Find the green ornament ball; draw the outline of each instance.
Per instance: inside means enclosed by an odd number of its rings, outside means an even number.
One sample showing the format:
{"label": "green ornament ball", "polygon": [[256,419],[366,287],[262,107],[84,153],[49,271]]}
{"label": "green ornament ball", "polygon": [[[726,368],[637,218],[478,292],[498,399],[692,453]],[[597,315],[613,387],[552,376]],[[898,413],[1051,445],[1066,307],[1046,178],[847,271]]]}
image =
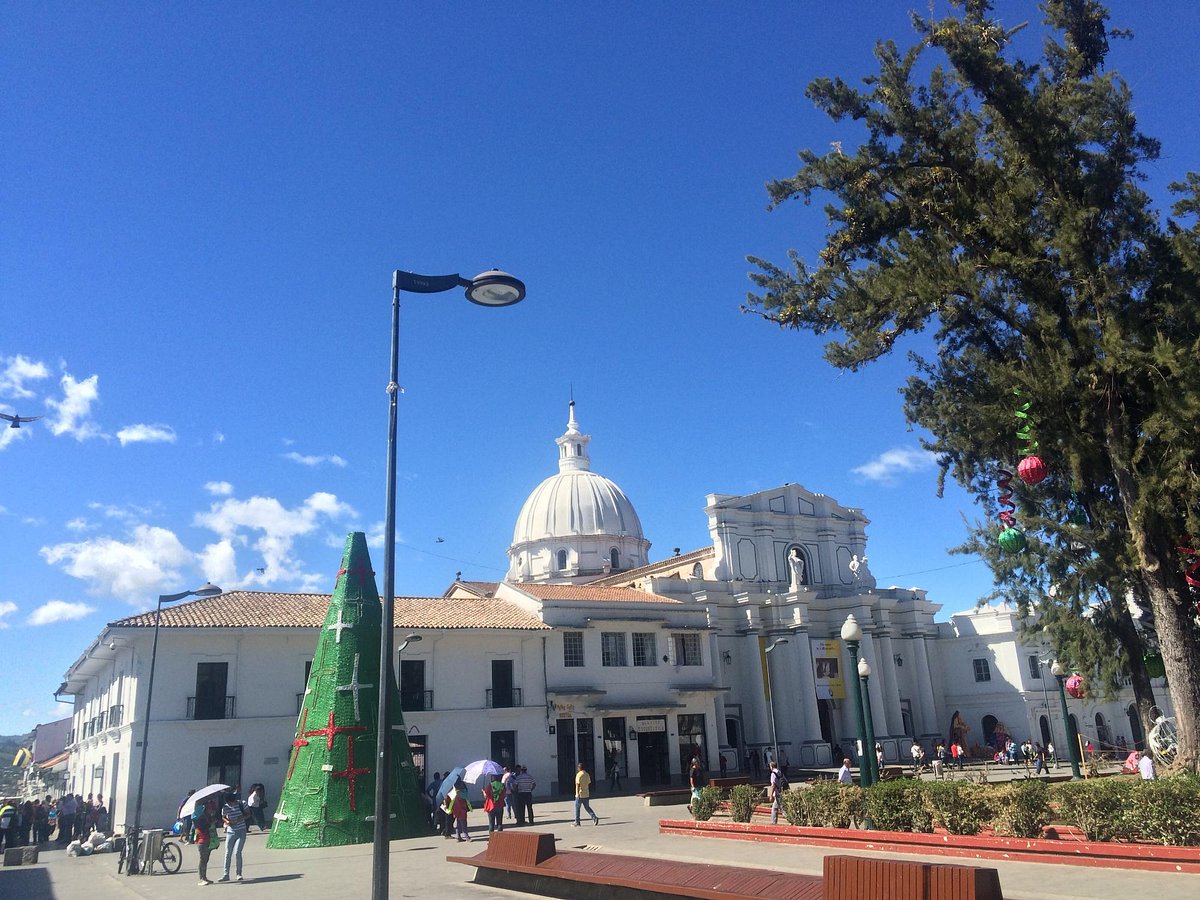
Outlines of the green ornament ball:
{"label": "green ornament ball", "polygon": [[1163,659],[1160,653],[1146,654],[1143,659],[1147,674],[1152,678],[1161,678],[1165,676],[1165,669]]}
{"label": "green ornament ball", "polygon": [[1018,529],[1014,527],[1008,527],[1001,532],[998,538],[998,542],[1002,550],[1009,553],[1018,553],[1025,549],[1027,545],[1025,535]]}

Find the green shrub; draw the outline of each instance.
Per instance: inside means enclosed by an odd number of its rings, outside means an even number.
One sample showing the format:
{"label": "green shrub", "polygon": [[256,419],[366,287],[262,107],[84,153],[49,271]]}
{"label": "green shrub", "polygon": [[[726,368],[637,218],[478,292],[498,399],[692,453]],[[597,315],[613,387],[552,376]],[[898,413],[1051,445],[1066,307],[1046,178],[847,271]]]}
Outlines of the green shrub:
{"label": "green shrub", "polygon": [[929,782],[926,786],[927,795],[934,822],[952,835],[977,835],[983,825],[990,821],[992,813],[991,791],[978,785],[963,781]]}
{"label": "green shrub", "polygon": [[912,779],[898,779],[872,785],[867,791],[867,811],[875,828],[883,830],[923,832],[933,832],[933,822],[925,782]]}
{"label": "green shrub", "polygon": [[1130,830],[1127,815],[1131,812],[1134,784],[1131,780],[1116,777],[1058,784],[1054,791],[1059,815],[1063,821],[1080,829],[1089,841],[1107,841],[1125,838]]}
{"label": "green shrub", "polygon": [[1027,779],[992,789],[990,799],[994,806],[993,829],[998,834],[1026,838],[1042,838],[1042,830],[1051,820],[1050,794],[1046,784],[1038,779]]}
{"label": "green shrub", "polygon": [[762,798],[762,789],[749,784],[743,784],[732,787],[729,797],[731,818],[736,822],[745,823],[750,822],[754,808]]}
{"label": "green shrub", "polygon": [[690,805],[691,813],[696,821],[707,821],[711,819],[722,799],[722,793],[719,788],[709,785],[700,789],[698,798],[693,798]]}
{"label": "green shrub", "polygon": [[1124,819],[1124,832],[1129,839],[1140,842],[1179,846],[1200,846],[1200,778],[1185,775],[1149,781],[1135,781]]}
{"label": "green shrub", "polygon": [[818,828],[824,827],[849,828],[864,817],[864,801],[862,789],[851,786],[844,786],[832,781],[818,781],[796,787],[783,795],[783,810],[788,822],[795,826]]}

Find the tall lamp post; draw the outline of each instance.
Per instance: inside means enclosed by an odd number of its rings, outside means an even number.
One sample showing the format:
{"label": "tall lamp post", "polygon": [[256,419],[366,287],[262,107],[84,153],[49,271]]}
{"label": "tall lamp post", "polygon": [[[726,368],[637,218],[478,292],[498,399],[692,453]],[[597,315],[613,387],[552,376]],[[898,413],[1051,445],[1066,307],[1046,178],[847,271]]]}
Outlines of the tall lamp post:
{"label": "tall lamp post", "polygon": [[770,669],[770,653],[780,645],[789,643],[789,638],[778,638],[765,648],[766,663],[765,667],[772,739],[773,753],[773,761],[778,765],[779,755],[776,728],[773,693],[771,686]]}
{"label": "tall lamp post", "polygon": [[[1046,710],[1047,733],[1048,743],[1053,745],[1054,741],[1053,732],[1052,712],[1048,697],[1048,691],[1044,674],[1045,667],[1051,661],[1038,658],[1039,674],[1041,676],[1044,699],[1044,706]],[[1049,762],[1047,759],[1046,764],[1047,772],[1049,769]]]}
{"label": "tall lamp post", "polygon": [[857,664],[857,672],[860,680],[865,714],[865,725],[866,735],[869,747],[868,756],[870,760],[872,775],[872,784],[878,783],[880,776],[878,769],[878,761],[875,754],[875,739],[873,729],[872,713],[869,694],[869,678],[872,670],[865,658],[860,658]]}
{"label": "tall lamp post", "polygon": [[873,739],[868,745],[868,735],[860,687],[853,673],[857,672],[859,648],[862,636],[862,631],[854,616],[851,612],[842,627],[840,634],[848,649],[851,657],[851,670],[850,687],[854,700],[859,742],[861,749],[859,756],[860,786],[867,787],[872,784],[872,774],[874,767],[874,744]]}
{"label": "tall lamp post", "polygon": [[175,594],[159,596],[155,610],[153,643],[147,684],[141,753],[136,797],[130,860],[126,873],[130,875],[140,872],[140,862],[138,856],[138,847],[140,836],[140,823],[146,767],[152,696],[154,681],[158,639],[162,606],[167,603],[173,603],[189,597],[209,597],[221,594],[222,589],[210,583],[206,583],[200,588]]}
{"label": "tall lamp post", "polygon": [[469,301],[483,306],[500,307],[516,304],[525,297],[525,284],[513,276],[498,270],[488,270],[468,280],[457,274],[430,276],[395,270],[393,274],[390,374],[386,390],[389,396],[389,417],[386,470],[384,591],[382,600],[379,695],[377,714],[377,750],[372,882],[372,900],[386,900],[388,895],[390,819],[391,687],[395,680],[392,663],[394,616],[396,478],[397,464],[396,457],[400,292],[439,293],[462,287]]}
{"label": "tall lamp post", "polygon": [[1072,780],[1079,780],[1081,776],[1080,767],[1077,755],[1077,738],[1071,722],[1066,698],[1065,685],[1066,672],[1060,661],[1056,660],[1051,664],[1051,672],[1057,680],[1067,746],[1070,757],[1072,772]]}

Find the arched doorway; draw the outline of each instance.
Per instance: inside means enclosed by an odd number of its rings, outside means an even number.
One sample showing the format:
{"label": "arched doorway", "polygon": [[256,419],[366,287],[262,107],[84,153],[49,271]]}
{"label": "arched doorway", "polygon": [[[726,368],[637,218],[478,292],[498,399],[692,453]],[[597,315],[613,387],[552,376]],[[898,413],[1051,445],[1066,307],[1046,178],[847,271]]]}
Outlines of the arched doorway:
{"label": "arched doorway", "polygon": [[1095,722],[1097,743],[1099,744],[1097,751],[1102,753],[1112,749],[1113,745],[1112,736],[1108,725],[1102,713],[1097,712],[1094,717]]}
{"label": "arched doorway", "polygon": [[996,717],[990,714],[983,717],[982,722],[982,729],[983,743],[987,746],[992,746],[998,721]]}
{"label": "arched doorway", "polygon": [[1039,716],[1039,727],[1041,735],[1042,747],[1050,746],[1053,742],[1050,730],[1049,721],[1046,715]]}
{"label": "arched doorway", "polygon": [[1133,748],[1140,750],[1145,748],[1145,737],[1141,721],[1136,704],[1130,704],[1127,711]]}
{"label": "arched doorway", "polygon": [[737,717],[727,716],[725,720],[726,736],[726,746],[732,748],[733,752],[732,768],[739,771],[743,768],[741,725],[740,721]]}

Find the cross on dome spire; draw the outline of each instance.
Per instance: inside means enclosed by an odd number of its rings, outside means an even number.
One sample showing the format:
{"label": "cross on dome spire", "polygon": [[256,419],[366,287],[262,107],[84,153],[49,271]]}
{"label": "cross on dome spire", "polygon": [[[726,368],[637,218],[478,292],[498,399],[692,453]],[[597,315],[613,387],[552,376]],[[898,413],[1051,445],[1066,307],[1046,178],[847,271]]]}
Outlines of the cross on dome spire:
{"label": "cross on dome spire", "polygon": [[566,432],[555,440],[559,448],[559,472],[576,471],[590,471],[590,458],[587,451],[587,446],[591,439],[589,435],[581,434],[575,415],[575,402],[572,398],[569,404],[569,414]]}

